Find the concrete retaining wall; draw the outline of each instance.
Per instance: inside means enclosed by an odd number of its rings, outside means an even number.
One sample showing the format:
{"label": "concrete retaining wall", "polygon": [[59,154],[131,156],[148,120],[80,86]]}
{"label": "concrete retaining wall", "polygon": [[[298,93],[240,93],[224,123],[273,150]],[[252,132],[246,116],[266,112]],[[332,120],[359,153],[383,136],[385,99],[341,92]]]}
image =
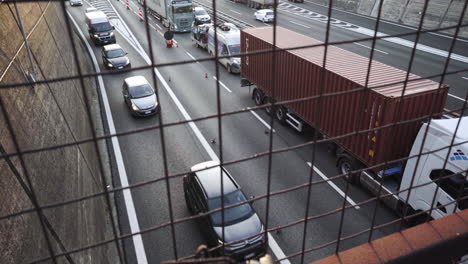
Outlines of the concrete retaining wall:
{"label": "concrete retaining wall", "polygon": [[[424,22],[423,27],[427,29],[433,29],[447,27],[457,25],[465,2],[461,0],[429,0]],[[382,18],[391,21],[413,26],[418,26],[420,22],[425,0],[384,0],[382,11]],[[335,8],[347,11],[377,17],[379,4],[381,0],[334,0],[333,5]],[[458,36],[464,37],[468,37],[468,27],[463,27]],[[328,5],[328,0],[309,0],[313,2],[324,5]],[[463,25],[468,23],[468,12],[465,13]],[[456,30],[450,30],[443,33],[453,34]]]}
{"label": "concrete retaining wall", "polygon": [[[92,137],[92,131],[85,107],[85,98],[79,80],[70,80],[42,85],[0,89],[0,97],[5,107],[5,113],[0,109],[0,154],[16,152],[11,135],[7,128],[6,115],[10,120],[15,135],[21,150],[36,149],[72,142]],[[98,160],[98,152],[93,143],[78,145],[24,155],[25,164],[40,205],[51,204],[69,200],[102,191],[102,185]],[[38,80],[50,79],[78,74],[60,2],[29,2],[18,5],[35,60],[35,68]],[[109,211],[104,196],[80,202],[45,210],[44,213],[52,228],[47,231],[52,242],[55,254],[61,253],[63,249],[70,250],[113,238]],[[26,263],[45,257],[49,254],[43,231],[36,213],[28,213],[6,219],[0,220],[0,263]],[[0,85],[27,82],[25,75],[31,68],[24,42],[15,19],[14,5],[3,2],[0,7]],[[20,183],[26,181],[25,172],[17,156],[8,159],[0,158],[0,217],[34,207]],[[70,255],[75,263],[118,263],[116,247],[113,243]],[[91,101],[93,119],[98,133],[102,135],[102,128],[95,80],[90,78],[84,81],[87,94]],[[79,62],[84,72],[92,72],[93,68],[85,48],[75,33],[72,33],[79,57]],[[58,263],[69,262],[63,256]],[[100,142],[101,150],[105,150],[105,143]]]}

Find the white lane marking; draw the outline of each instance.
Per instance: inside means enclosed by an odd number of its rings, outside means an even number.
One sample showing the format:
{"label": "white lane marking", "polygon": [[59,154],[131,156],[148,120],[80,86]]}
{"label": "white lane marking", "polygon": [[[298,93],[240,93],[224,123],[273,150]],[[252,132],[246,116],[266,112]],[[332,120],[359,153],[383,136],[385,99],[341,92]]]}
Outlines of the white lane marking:
{"label": "white lane marking", "polygon": [[449,93],[448,95],[459,100],[464,101],[466,100],[462,98],[451,94]]}
{"label": "white lane marking", "polygon": [[287,257],[286,256],[273,237],[269,231],[268,234],[269,248],[274,252],[277,259],[285,259],[280,261],[281,264],[291,264],[289,260],[285,258]]}
{"label": "white lane marking", "polygon": [[462,77],[462,79],[468,80],[468,77]]}
{"label": "white lane marking", "polygon": [[155,24],[161,31],[162,29],[163,28],[156,23]]}
{"label": "white lane marking", "polygon": [[266,26],[272,26],[264,22],[261,22]]}
{"label": "white lane marking", "polygon": [[[329,181],[329,178],[324,175],[319,169],[314,166],[313,169],[322,179],[326,180],[328,184],[340,194],[343,198],[345,197],[345,193],[337,186],[331,181]],[[356,204],[348,195],[346,198],[347,202],[354,206],[355,209],[360,209],[360,207],[356,205]],[[311,162],[307,162],[307,164],[310,168],[312,166]]]}
{"label": "white lane marking", "polygon": [[186,50],[186,54],[191,58],[193,59],[191,60],[197,61],[195,62],[199,63],[195,57],[188,52]]}
{"label": "white lane marking", "polygon": [[[413,49],[415,44],[413,41],[411,41],[396,37],[389,37],[389,35],[377,31],[377,37],[386,37],[381,40],[390,42]],[[348,30],[362,34],[367,36],[374,37],[375,33],[374,30],[358,26],[354,24],[342,20],[334,19],[337,21],[346,23],[349,26],[354,26],[352,27],[347,27],[337,26],[343,29]],[[446,51],[435,48],[419,43],[416,45],[416,49],[446,58],[448,57],[449,53]],[[468,57],[453,53],[450,56],[451,59],[466,63],[468,63]],[[329,18],[323,15],[320,16],[325,18],[322,18],[318,20],[315,18],[310,18],[308,19],[318,21],[326,24]],[[307,11],[311,10],[304,9],[294,5],[288,4],[294,8],[301,9]],[[294,13],[292,10],[280,9],[285,12]]]}
{"label": "white lane marking", "polygon": [[291,23],[304,27],[309,29],[312,28],[303,24],[292,21],[288,21]]}
{"label": "white lane marking", "polygon": [[[362,47],[372,50],[372,49],[372,47],[367,46],[360,43],[354,42],[352,43]],[[388,55],[389,53],[386,52],[375,48],[373,50],[379,52],[383,53]]]}
{"label": "white lane marking", "polygon": [[[192,119],[165,80],[157,69],[154,69],[157,77],[161,82],[173,101],[183,116],[186,121],[192,120]],[[193,121],[188,122],[190,127],[212,160],[219,161],[218,157]],[[137,47],[136,47],[129,42],[145,61],[150,65],[151,61],[149,57],[141,46],[141,45],[134,35],[129,29],[124,20],[121,19],[123,25],[127,28],[128,32],[136,43]],[[286,256],[273,237],[270,234],[269,245],[275,256],[279,259],[285,258]],[[285,260],[281,261],[281,264],[291,264],[289,260]],[[121,18],[119,14],[115,9],[110,1],[108,0],[111,5],[114,9],[117,15]]]}
{"label": "white lane marking", "polygon": [[[140,229],[132,196],[130,189],[124,189],[123,191],[125,204],[127,211],[128,219],[132,234],[139,233]],[[121,185],[124,188],[129,186],[128,179],[118,139],[117,137],[112,137],[111,140],[117,165],[118,172]],[[102,76],[99,74],[98,79],[99,87],[103,101],[104,109],[106,116],[110,134],[116,134],[116,130],[114,124],[110,106],[107,95]],[[148,263],[141,234],[137,234],[132,236],[133,243],[138,263]],[[100,69],[97,60],[91,47],[81,31],[78,25],[68,10],[67,13],[84,42],[90,54],[97,73],[100,73]]]}
{"label": "white lane marking", "polygon": [[233,10],[231,9],[229,9],[230,11],[239,15],[241,15],[241,13]]}
{"label": "white lane marking", "polygon": [[[233,93],[232,92],[225,84],[220,81],[218,81],[222,87],[228,91],[229,93]],[[213,76],[213,79],[217,80],[216,76]]]}
{"label": "white lane marking", "polygon": [[[334,8],[331,9],[334,11],[342,12],[344,13],[361,17],[373,20],[377,20],[377,18],[347,11]],[[384,20],[380,20],[379,23],[385,23],[397,26],[404,28],[415,30],[417,30],[418,29],[407,25],[400,24],[393,22]],[[435,35],[446,38],[451,40],[454,39],[450,36],[443,35],[436,32],[427,32],[430,34]],[[314,2],[306,0],[304,0],[305,2],[320,6],[327,8],[328,8],[328,5],[324,5],[318,4]],[[468,42],[468,40],[457,38],[456,41]],[[280,3],[284,3],[286,2],[280,1]]]}
{"label": "white lane marking", "polygon": [[250,110],[250,111],[254,117],[256,117],[262,124],[268,128],[268,130],[272,131],[274,133],[276,132],[275,129],[272,130],[270,125],[265,121],[257,114],[252,110]]}

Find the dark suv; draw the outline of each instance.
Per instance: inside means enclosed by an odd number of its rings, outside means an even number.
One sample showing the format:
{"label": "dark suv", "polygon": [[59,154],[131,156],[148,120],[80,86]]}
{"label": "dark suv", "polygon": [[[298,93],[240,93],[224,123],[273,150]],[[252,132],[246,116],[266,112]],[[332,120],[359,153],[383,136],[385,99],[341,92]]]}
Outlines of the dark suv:
{"label": "dark suv", "polygon": [[[223,255],[232,257],[238,260],[244,260],[262,256],[266,253],[267,243],[263,225],[250,203],[246,203],[228,209],[224,209],[224,225],[223,224],[221,211],[216,212],[197,219],[210,246],[217,246],[223,244],[222,237],[222,228],[224,227],[224,236],[225,242],[224,252],[220,250],[219,253]],[[192,172],[185,176],[183,180],[185,199],[190,213],[194,215],[221,208],[221,180],[219,163],[215,161],[208,161],[196,165],[191,168]],[[224,207],[247,200],[239,186],[225,169],[221,168],[222,172],[224,189]]]}

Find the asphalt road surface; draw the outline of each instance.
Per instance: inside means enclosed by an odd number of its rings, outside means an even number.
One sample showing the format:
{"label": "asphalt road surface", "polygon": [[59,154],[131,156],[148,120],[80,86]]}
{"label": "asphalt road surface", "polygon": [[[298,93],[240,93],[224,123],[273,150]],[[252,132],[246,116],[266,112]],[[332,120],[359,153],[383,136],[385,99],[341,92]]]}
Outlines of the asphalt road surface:
{"label": "asphalt road surface", "polygon": [[[181,176],[164,181],[165,175],[180,174],[189,170],[194,164],[211,159],[215,155],[225,161],[231,161],[269,151],[270,133],[266,133],[270,119],[262,110],[255,113],[247,112],[195,122],[199,135],[192,125],[184,124],[122,136],[118,138],[129,185],[159,179],[154,183],[135,188],[131,192],[140,230],[147,230],[170,221],[169,201],[174,219],[189,216],[183,196]],[[127,40],[128,32],[117,31],[117,42],[128,52],[133,68],[147,64],[141,53],[150,54],[150,41],[156,63],[194,60],[190,64],[162,67],[158,69],[167,86],[158,78],[153,84],[158,90],[161,107],[162,123],[166,124],[185,120],[188,115],[192,118],[218,114],[217,93],[219,93],[221,112],[238,110],[254,105],[248,87],[240,87],[240,76],[228,74],[224,68],[212,61],[202,62],[194,61],[209,56],[206,52],[193,46],[189,34],[176,34],[178,47],[166,49],[162,35],[161,25],[151,20],[150,39],[146,35],[145,24],[140,21],[134,12],[126,9],[121,2],[113,1],[113,5],[136,38]],[[142,238],[144,253],[149,263],[156,263],[193,254],[198,245],[203,243],[202,233],[194,221],[175,224],[174,230],[169,226],[153,231],[143,233]],[[306,237],[306,250],[337,240],[342,213],[336,212],[307,222],[307,234],[304,233],[304,224],[297,224],[272,234],[281,251],[288,255],[300,252],[304,234]],[[149,69],[103,76],[116,132],[123,132],[160,125],[158,115],[147,118],[133,118],[124,104],[121,89],[123,81],[128,76],[143,75],[153,83],[153,74]],[[271,167],[271,192],[307,183],[311,169],[307,164],[312,158],[312,146],[272,155]],[[305,217],[307,189],[302,189],[270,197],[269,213],[267,217],[265,199],[256,201],[253,205],[264,222],[268,217],[269,228],[288,225]],[[266,195],[268,183],[268,155],[226,166],[248,196]],[[335,188],[326,183],[313,185],[308,216],[328,213],[342,207],[344,199]],[[376,203],[372,203],[345,210],[342,237],[370,228]],[[279,11],[279,24],[298,32],[323,40],[325,35],[325,24],[284,11]],[[375,52],[376,59],[404,70],[408,65],[411,49],[383,41],[378,41],[376,48],[387,53]],[[309,133],[299,134],[288,128],[274,123],[273,149],[283,148],[310,141],[313,136]],[[422,76],[440,72],[445,58],[418,51],[411,71]],[[327,151],[326,146],[317,145],[314,165],[324,176],[331,177],[338,174],[333,155]],[[218,1],[218,8],[222,11],[257,26],[266,26],[253,20],[253,9],[228,1]],[[127,204],[123,196],[119,195],[117,201],[122,234],[127,234],[131,232],[127,214]],[[452,86],[450,93],[458,97],[466,97],[466,81],[457,75],[446,79]],[[310,262],[335,253],[336,242],[329,245],[306,254],[304,260]],[[349,196],[346,205],[363,201],[373,197],[358,187],[349,186]],[[337,41],[363,37],[355,32],[332,27],[331,40]],[[375,224],[382,224],[398,218],[393,212],[379,204]],[[341,242],[339,250],[347,249],[368,241],[368,232]],[[131,238],[124,242],[127,263],[137,263],[136,249]],[[85,3],[83,7],[67,8],[87,36],[87,29],[83,22]],[[368,23],[365,18],[337,12],[340,19],[359,25]],[[393,233],[399,229],[399,223],[374,231],[373,239]],[[342,47],[362,55],[369,55],[369,49],[357,44],[347,44]],[[446,107],[452,109],[460,105],[460,100],[449,96]],[[93,5],[111,12],[106,1],[98,0]],[[100,48],[91,45],[103,71]],[[300,6],[318,12],[323,9],[307,2]],[[333,182],[343,192],[346,188],[346,183],[342,178]],[[467,65],[456,61],[450,63],[450,68],[458,69]],[[388,32],[402,30],[399,26],[388,25]],[[218,69],[220,85],[218,90],[214,77]],[[277,259],[279,250],[275,248],[269,252]],[[289,261],[299,263],[301,257],[291,257]],[[114,186],[121,185],[120,178],[115,176]],[[323,179],[314,172],[313,182]],[[137,3],[130,1],[132,9],[137,8]],[[439,39],[446,39],[435,35],[427,38]],[[137,41],[145,51],[138,50]],[[111,20],[115,23],[123,23],[118,20]],[[445,46],[437,42],[442,50]],[[209,145],[203,144],[202,137]],[[215,152],[209,154],[208,148]],[[124,28],[119,24],[118,29]]]}

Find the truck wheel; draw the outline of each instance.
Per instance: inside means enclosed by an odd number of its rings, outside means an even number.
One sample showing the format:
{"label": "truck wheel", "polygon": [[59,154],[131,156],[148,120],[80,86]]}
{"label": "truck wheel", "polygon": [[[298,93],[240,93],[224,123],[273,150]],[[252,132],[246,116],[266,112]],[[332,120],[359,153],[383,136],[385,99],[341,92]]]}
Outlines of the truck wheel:
{"label": "truck wheel", "polygon": [[278,106],[277,108],[276,106],[275,116],[278,121],[283,125],[287,124],[286,123],[286,113],[287,111],[285,107],[283,106]]}
{"label": "truck wheel", "polygon": [[[264,108],[266,113],[269,115],[271,115],[274,111],[273,112],[273,107],[271,106],[266,107]],[[264,104],[266,104],[271,103],[270,97],[266,96],[264,96],[263,103]]]}
{"label": "truck wheel", "polygon": [[262,91],[258,89],[255,89],[254,91],[253,98],[256,105],[262,105],[263,103],[264,96]]}
{"label": "truck wheel", "polygon": [[352,184],[357,184],[359,181],[358,175],[354,174],[350,174],[350,172],[357,169],[357,167],[354,163],[352,158],[347,156],[348,155],[345,155],[339,159],[338,163],[338,167],[340,171],[340,173],[345,175],[344,177],[346,181],[347,181]]}

